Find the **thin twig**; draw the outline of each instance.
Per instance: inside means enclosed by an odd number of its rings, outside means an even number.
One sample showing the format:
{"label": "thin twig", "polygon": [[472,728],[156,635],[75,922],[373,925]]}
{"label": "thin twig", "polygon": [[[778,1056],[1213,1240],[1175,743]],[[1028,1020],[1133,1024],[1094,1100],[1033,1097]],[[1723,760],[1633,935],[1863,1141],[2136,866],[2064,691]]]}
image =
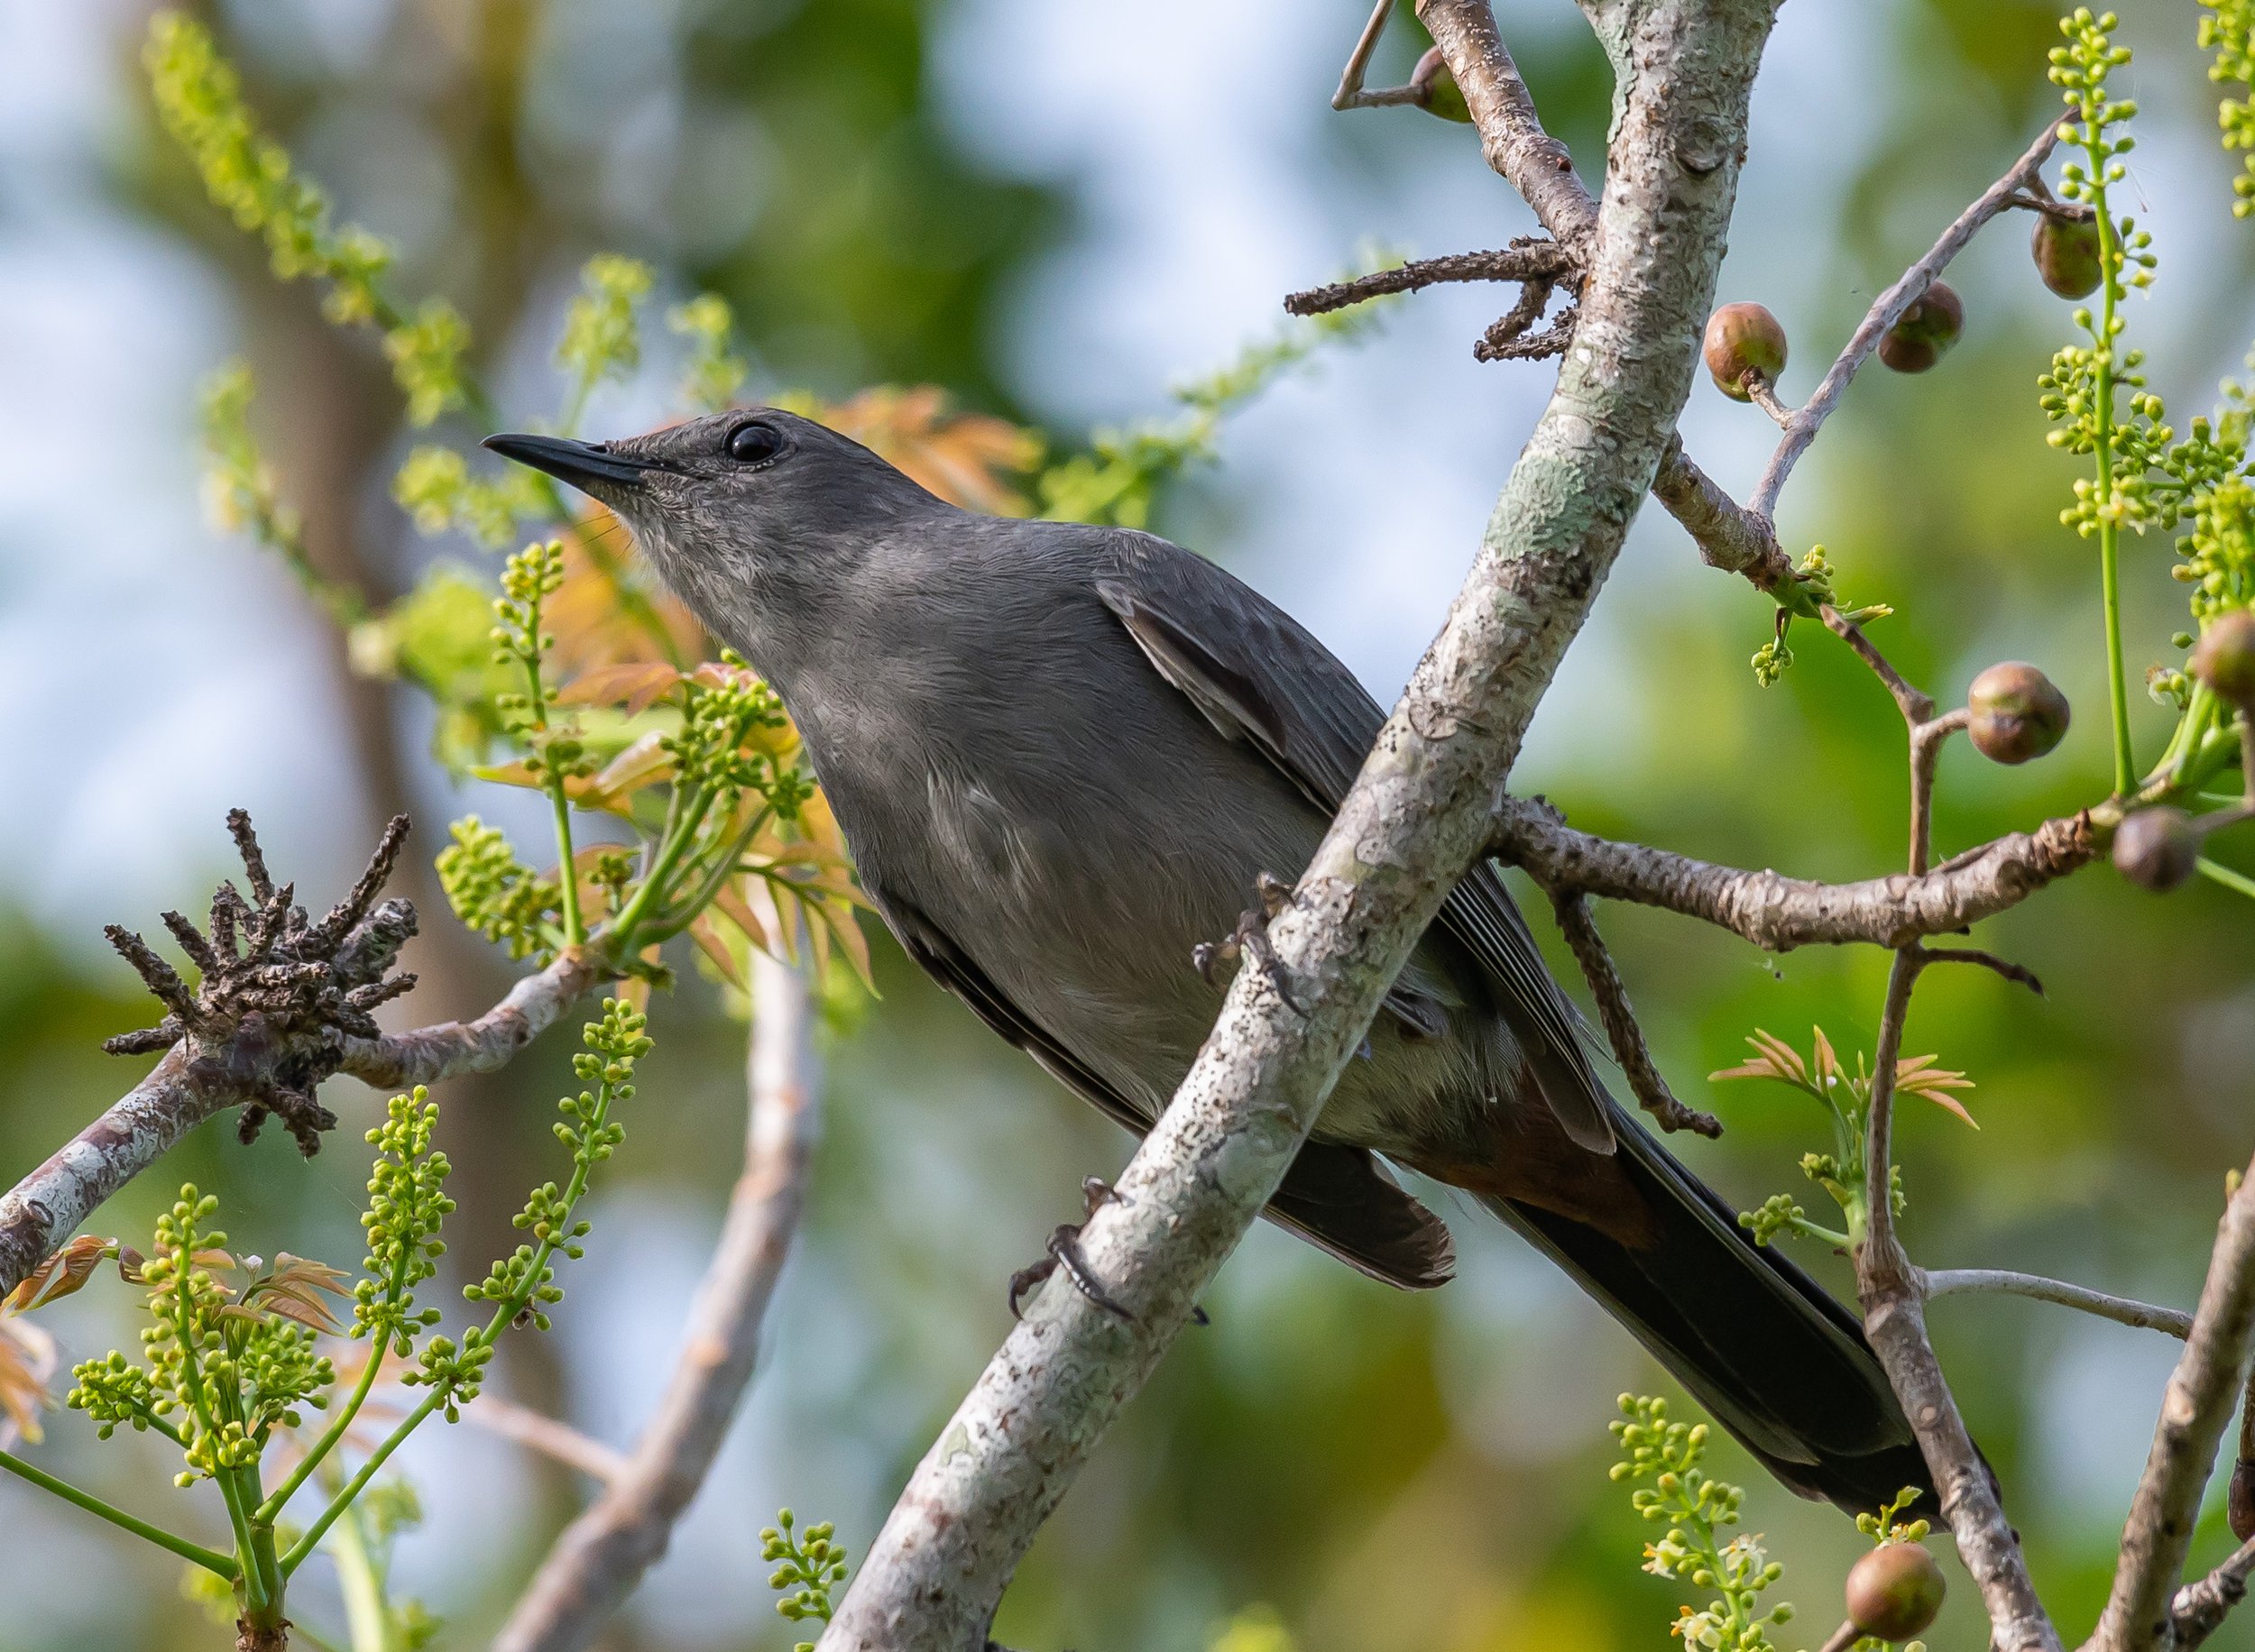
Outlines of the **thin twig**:
{"label": "thin twig", "polygon": [[1961,1294],[1993,1292],[2018,1295],[2076,1309],[2131,1327],[2158,1330],[2180,1339],[2189,1335],[2194,1317],[2187,1313],[2103,1292],[2073,1283],[2013,1271],[1983,1269],[1920,1271],[1919,1279],[1928,1300]]}
{"label": "thin twig", "polygon": [[1936,708],[1933,699],[1904,680],[1857,624],[1842,615],[1828,604],[1821,610],[1824,624],[1851,647],[1887,688],[1907,722],[1915,726],[1933,719]]}
{"label": "thin twig", "polygon": [[600,1482],[613,1482],[624,1473],[628,1461],[626,1455],[548,1415],[489,1392],[482,1392],[474,1404],[465,1409],[461,1414],[482,1429],[539,1453],[576,1470]]}
{"label": "thin twig", "polygon": [[2204,1490],[2255,1340],[2255,1190],[2242,1181],[2228,1199],[2186,1348],[2168,1384],[2149,1457],[2124,1528],[2113,1586],[2091,1644],[2103,1652],[2141,1652],[2167,1646],[2172,1632],[2171,1611]]}
{"label": "thin twig", "polygon": [[1496,281],[1514,281],[1548,284],[1572,271],[1572,262],[1554,242],[1532,237],[1515,240],[1507,248],[1453,254],[1410,262],[1347,280],[1287,295],[1283,307],[1291,315],[1306,317],[1334,311],[1381,297],[1416,291],[1433,284]]}
{"label": "thin twig", "polygon": [[1931,851],[1931,800],[1940,748],[1951,734],[1964,729],[1971,718],[1968,709],[1960,707],[1942,716],[1912,724],[1909,736],[1911,784],[1909,868],[1913,875],[1922,875],[1929,868]]}
{"label": "thin twig", "polygon": [[560,1536],[494,1643],[498,1652],[561,1652],[587,1646],[665,1552],[674,1528],[703,1485],[756,1368],[760,1331],[805,1203],[806,1171],[818,1117],[819,1078],[812,1042],[815,1004],[803,972],[757,950],[751,959],[752,1027],[747,1073],[749,1103],[744,1169],[730,1201],[719,1244],[689,1313],[681,1355],[651,1422],[595,1501]]}
{"label": "thin twig", "polygon": [[1925,961],[1928,963],[1956,963],[1983,968],[2015,984],[2023,986],[2040,997],[2046,996],[2042,981],[2031,969],[1985,950],[1953,947],[1938,948],[1924,948]]}
{"label": "thin twig", "polygon": [[1616,1060],[1641,1106],[1668,1133],[1685,1128],[1709,1138],[1719,1137],[1724,1127],[1715,1115],[1689,1107],[1675,1097],[1653,1061],[1616,969],[1590,913],[1587,897],[1576,890],[1550,891],[1558,923],[1589,986]]}
{"label": "thin twig", "polygon": [[1746,392],[1746,398],[1782,429],[1790,429],[1796,416],[1795,411],[1780,399],[1771,382],[1757,372],[1750,371],[1742,376],[1741,386]]}
{"label": "thin twig", "polygon": [[2059,123],[2055,116],[2008,171],[1962,213],[1927,253],[1878,298],[1801,408],[1785,424],[1784,434],[1747,504],[1750,510],[1766,519],[1774,518],[1778,498],[1790,473],[1842,398],[1851,379],[1888,332],[1925,293],[1931,283],[1986,223],[2012,204],[2013,196],[2036,176],[2057,142]]}
{"label": "thin twig", "polygon": [[2204,1642],[2246,1596],[2250,1574],[2255,1572],[2255,1541],[2247,1542],[2202,1579],[2178,1589],[2171,1601],[2170,1618],[2177,1652],[2191,1652]]}
{"label": "thin twig", "polygon": [[1364,88],[1364,78],[1370,58],[1390,16],[1395,0],[1377,0],[1343,70],[1340,83],[1330,102],[1336,110],[1415,102],[1415,89],[1405,86],[1370,91]]}

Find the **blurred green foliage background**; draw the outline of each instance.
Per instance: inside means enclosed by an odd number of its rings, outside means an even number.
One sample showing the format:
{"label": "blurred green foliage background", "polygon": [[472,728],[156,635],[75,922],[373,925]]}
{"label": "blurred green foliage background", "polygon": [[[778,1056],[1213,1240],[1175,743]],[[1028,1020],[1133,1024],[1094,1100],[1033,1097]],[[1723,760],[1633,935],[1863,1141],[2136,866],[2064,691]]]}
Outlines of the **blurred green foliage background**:
{"label": "blurred green foliage background", "polygon": [[[650,258],[665,297],[711,286],[732,299],[763,388],[929,381],[1066,442],[1268,328],[1286,289],[1328,277],[1366,237],[1424,254],[1496,243],[1530,227],[1467,131],[1401,109],[1336,117],[1326,106],[1361,0],[243,0],[206,9],[254,101],[346,211],[398,240],[410,290],[446,290],[465,309],[506,403],[549,399],[547,345],[578,261],[600,246]],[[266,385],[262,428],[318,559],[391,594],[430,555],[390,505],[397,407],[365,340],[276,286],[155,133],[133,64],[143,14],[5,0],[0,37],[24,86],[0,121],[0,357],[22,364],[0,421],[0,702],[12,794],[0,805],[0,1176],[13,1180],[122,1088],[129,1075],[97,1050],[145,1015],[124,968],[92,941],[98,922],[190,907],[224,869],[220,813],[247,804],[272,856],[324,903],[397,806],[416,813],[421,867],[449,815],[507,803],[456,793],[407,693],[353,678],[322,620],[275,567],[196,527],[187,386],[235,350]],[[1022,1647],[1315,1651],[1660,1647],[1677,1597],[1636,1569],[1644,1531],[1603,1471],[1621,1390],[1662,1381],[1563,1280],[1475,1212],[1456,1209],[1462,1277],[1444,1292],[1399,1296],[1267,1229],[1225,1270],[1213,1325],[1185,1336],[1044,1534],[996,1632]],[[1128,1142],[929,987],[883,941],[879,1001],[833,1031],[812,1210],[753,1401],[671,1556],[606,1644],[624,1647],[780,1647],[756,1532],[784,1501],[858,1552],[1007,1324],[1001,1293]],[[1920,991],[1910,1047],[1966,1069],[1978,1134],[1930,1109],[1902,1129],[1910,1246],[1928,1265],[2019,1265],[2188,1305],[2226,1170],[2255,1146],[2255,908],[2205,884],[2149,897],[2103,867],[1991,925],[1988,942],[2038,970],[2039,1001],[1981,972],[1934,972]],[[2057,520],[2071,468],[2044,445],[2033,380],[2066,327],[2009,217],[1951,279],[1966,296],[1967,340],[1931,375],[1862,380],[1785,502],[1781,528],[1796,551],[1821,539],[1901,666],[1946,699],[1984,664],[2036,660],[2069,692],[2077,729],[2027,771],[1984,766],[1958,742],[1942,766],[1937,841],[1945,853],[2100,795],[2107,777],[2095,568]],[[1520,777],[1579,824],[1744,865],[1861,876],[1900,856],[1900,724],[1844,652],[1798,630],[1799,664],[1760,691],[1746,666],[1769,609],[1650,510],[1548,704]],[[1154,526],[1235,566],[1326,635],[1389,699],[1450,592],[1539,406],[1543,370],[1474,365],[1490,294],[1431,293],[1374,339],[1275,393],[1228,437],[1229,461],[1163,495]],[[1741,216],[1721,296],[1761,298],[1794,339],[1797,399],[1869,301],[2023,145],[2051,107],[2052,11],[2024,0],[1799,0],[1786,10],[1759,92]],[[742,1032],[686,969],[653,1017],[658,1049],[557,1336],[511,1345],[505,1388],[624,1442],[673,1357],[672,1337],[734,1174]],[[2025,1303],[1958,1299],[1933,1319],[2012,1512],[2070,1636],[2093,1620],[2171,1345]],[[1769,958],[1686,921],[1600,912],[1665,1069],[1730,1127],[1681,1150],[1742,1207],[1798,1178],[1822,1122],[1785,1092],[1701,1078],[1761,1028],[1869,1047],[1882,960],[1851,951]],[[2249,236],[2180,0],[2130,8],[2140,208],[2164,258],[2133,329],[2179,417],[2203,408],[2255,325]],[[431,1519],[402,1549],[403,1574],[452,1623],[445,1645],[482,1640],[585,1488],[465,1424],[406,1458]],[[14,1484],[0,1487],[0,1649],[212,1644],[174,1566]],[[302,1164],[276,1131],[254,1149],[207,1126],[98,1220],[143,1229],[182,1179],[224,1193],[238,1244],[357,1256],[358,1130],[381,1106],[347,1080],[330,1087],[349,1129]],[[458,1252],[499,1244],[520,1189],[547,1172],[564,1042],[446,1096]],[[1564,0],[1506,0],[1498,15],[1555,130],[1600,177],[1608,77]],[[1838,1579],[1862,1539],[1727,1450],[1813,1645],[1836,1620]],[[423,872],[422,987],[400,1008],[418,1021],[489,1004],[507,982]],[[49,1459],[145,1510],[170,1496],[153,1455],[91,1441],[67,1415]],[[1702,384],[1684,429],[1694,454],[1742,490],[1771,427]],[[2166,546],[2127,556],[2132,665],[2174,656]],[[107,1347],[124,1322],[116,1288],[89,1289],[51,1317],[71,1357]],[[598,402],[596,435],[663,413],[665,364]],[[1962,1572],[1936,1647],[1980,1635]],[[1423,42],[1397,28],[1380,70],[1400,71]]]}

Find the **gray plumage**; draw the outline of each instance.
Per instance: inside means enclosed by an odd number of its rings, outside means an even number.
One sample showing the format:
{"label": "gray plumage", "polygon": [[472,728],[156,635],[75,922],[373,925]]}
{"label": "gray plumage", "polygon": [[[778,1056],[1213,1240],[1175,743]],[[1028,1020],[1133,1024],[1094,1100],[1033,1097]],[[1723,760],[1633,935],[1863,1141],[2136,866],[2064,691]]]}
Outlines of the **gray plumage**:
{"label": "gray plumage", "polygon": [[[1230,932],[1264,873],[1296,879],[1381,728],[1383,711],[1321,643],[1264,598],[1206,560],[1143,532],[983,517],[944,503],[859,444],[787,413],[729,413],[596,446],[512,436],[492,445],[584,487],[619,511],[663,578],[710,629],[769,677],[796,722],[870,896],[913,959],[1071,1088],[1138,1133],[1163,1109],[1213,1023],[1220,993],[1191,968],[1192,948]],[[1440,1284],[1453,1267],[1446,1228],[1388,1175],[1380,1155],[1472,1192],[1567,1267],[1790,1485],[1862,1508],[1924,1476],[1910,1433],[1853,1319],[1795,1268],[1745,1241],[1726,1207],[1611,1100],[1591,1069],[1579,1025],[1493,867],[1480,866],[1452,893],[1346,1072],[1268,1214],[1367,1272],[1408,1289]]]}

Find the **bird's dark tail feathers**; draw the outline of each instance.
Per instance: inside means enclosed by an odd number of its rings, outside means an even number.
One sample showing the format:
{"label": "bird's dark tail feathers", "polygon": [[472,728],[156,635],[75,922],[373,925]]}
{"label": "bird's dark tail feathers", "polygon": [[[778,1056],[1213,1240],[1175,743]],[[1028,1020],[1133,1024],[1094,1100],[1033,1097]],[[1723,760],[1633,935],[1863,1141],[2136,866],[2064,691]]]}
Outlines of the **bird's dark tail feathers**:
{"label": "bird's dark tail feathers", "polygon": [[1922,1488],[1921,1513],[1934,1513],[1929,1475],[1909,1425],[1856,1319],[1819,1285],[1772,1248],[1755,1246],[1728,1206],[1615,1105],[1617,1191],[1643,1207],[1634,1224],[1600,1225],[1499,1193],[1481,1192],[1481,1200],[1569,1272],[1676,1377],[1698,1401],[1792,1490],[1855,1512],[1873,1511],[1908,1486]]}

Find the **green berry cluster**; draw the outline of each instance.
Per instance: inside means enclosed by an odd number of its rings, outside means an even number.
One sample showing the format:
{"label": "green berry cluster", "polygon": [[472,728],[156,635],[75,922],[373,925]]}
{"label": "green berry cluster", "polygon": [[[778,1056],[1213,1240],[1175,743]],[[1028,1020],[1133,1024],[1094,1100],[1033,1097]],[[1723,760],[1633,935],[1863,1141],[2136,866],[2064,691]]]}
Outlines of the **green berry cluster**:
{"label": "green berry cluster", "polygon": [[[802,1536],[794,1532],[795,1516],[787,1507],[778,1511],[778,1525],[761,1531],[762,1560],[780,1563],[769,1580],[769,1587],[785,1596],[776,1603],[778,1613],[787,1620],[831,1621],[833,1611],[831,1591],[846,1577],[849,1569],[844,1548],[834,1541],[834,1527],[827,1521],[807,1528]],[[813,1652],[812,1643],[800,1643],[793,1652]]]}
{"label": "green berry cluster", "polygon": [[1760,1535],[1742,1533],[1725,1540],[1719,1528],[1738,1524],[1744,1490],[1710,1476],[1700,1465],[1708,1436],[1707,1425],[1670,1422],[1664,1399],[1622,1394],[1618,1402],[1625,1418],[1608,1425],[1626,1455],[1610,1469],[1611,1480],[1636,1483],[1631,1505],[1646,1520],[1667,1525],[1663,1537],[1645,1546],[1644,1572],[1715,1593],[1702,1609],[1682,1604],[1673,1631],[1686,1645],[1715,1652],[1770,1652],[1769,1630],[1793,1617],[1790,1605],[1761,1608],[1759,1596],[1781,1580],[1783,1567],[1767,1558]]}
{"label": "green berry cluster", "polygon": [[441,1317],[437,1308],[415,1309],[414,1287],[432,1276],[446,1245],[438,1235],[445,1218],[456,1206],[443,1189],[451,1167],[447,1156],[432,1145],[439,1108],[420,1085],[410,1094],[392,1097],[384,1123],[366,1133],[365,1140],[378,1151],[367,1186],[369,1204],[361,1219],[368,1239],[364,1278],[355,1287],[353,1335],[370,1337],[378,1354],[387,1344],[402,1357],[410,1353],[414,1334],[436,1325]]}
{"label": "green berry cluster", "polygon": [[626,377],[639,365],[640,358],[637,308],[654,285],[652,268],[639,260],[607,252],[592,257],[582,271],[582,289],[569,307],[556,356],[557,363],[572,375],[572,387],[561,427],[566,434],[575,429],[593,390],[604,380]]}
{"label": "green berry cluster", "polygon": [[721,411],[732,405],[750,372],[747,362],[732,349],[732,312],[725,298],[709,291],[667,311],[667,330],[687,340],[688,356],[679,393],[686,403],[703,412]]}
{"label": "green berry cluster", "polygon": [[[2255,0],[2200,0],[2209,14],[2199,19],[2199,46],[2215,52],[2208,71],[2211,81],[2255,85]],[[2234,215],[2244,217],[2255,212],[2255,100],[2228,97],[2220,103],[2219,120],[2223,147],[2228,151],[2250,151],[2246,168],[2234,180]]]}
{"label": "green berry cluster", "polygon": [[555,955],[557,937],[553,922],[560,909],[559,889],[554,879],[538,876],[517,857],[505,834],[473,814],[450,827],[451,843],[437,856],[436,868],[442,888],[455,912],[466,926],[503,946],[512,959],[532,958],[543,965]]}

